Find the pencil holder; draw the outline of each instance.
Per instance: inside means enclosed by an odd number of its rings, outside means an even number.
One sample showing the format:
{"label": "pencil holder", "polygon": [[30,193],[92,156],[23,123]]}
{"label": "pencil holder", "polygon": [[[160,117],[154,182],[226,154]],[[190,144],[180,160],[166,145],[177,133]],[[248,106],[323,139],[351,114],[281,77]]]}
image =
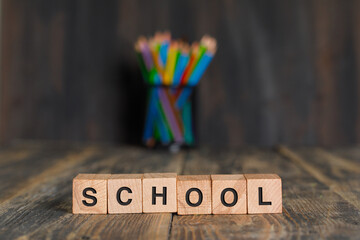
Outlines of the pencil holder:
{"label": "pencil holder", "polygon": [[146,118],[143,139],[145,144],[150,147],[154,146],[158,141],[163,145],[168,145],[174,143],[178,145],[193,145],[194,141],[193,128],[191,95],[193,87],[185,86],[172,87],[168,86],[149,86],[148,93],[147,115]]}
{"label": "pencil holder", "polygon": [[179,145],[193,145],[194,141],[192,122],[192,107],[190,95],[193,89],[198,83],[212,59],[216,51],[217,44],[215,39],[206,35],[201,39],[200,43],[195,42],[190,45],[180,40],[171,40],[171,36],[169,32],[162,33],[158,32],[153,38],[140,37],[135,44],[135,49],[144,81],[149,85],[148,104],[143,140],[147,146],[152,147],[157,142],[167,145],[174,143],[169,150],[177,151]]}

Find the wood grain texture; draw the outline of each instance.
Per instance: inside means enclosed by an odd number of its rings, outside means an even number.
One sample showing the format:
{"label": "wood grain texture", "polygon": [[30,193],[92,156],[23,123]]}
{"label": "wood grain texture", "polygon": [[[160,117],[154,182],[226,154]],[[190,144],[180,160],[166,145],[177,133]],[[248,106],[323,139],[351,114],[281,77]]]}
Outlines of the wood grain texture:
{"label": "wood grain texture", "polygon": [[226,1],[200,0],[195,2],[190,0],[176,1],[157,0],[149,2],[137,0],[110,0],[103,2],[60,0],[50,1],[40,0],[30,4],[27,0],[3,0],[3,36],[1,48],[1,88],[0,141],[7,142],[21,138],[103,141],[132,143],[140,141],[145,112],[146,90],[143,84],[133,48],[133,43],[139,35],[150,35],[159,30],[170,30],[176,38],[183,37],[190,41],[199,40],[206,32],[218,40],[219,50],[200,83],[195,95],[197,140],[200,144],[215,146],[263,145],[270,146],[277,143],[317,145],[355,144],[360,142],[360,23],[360,4],[355,0],[332,0],[298,1],[274,0],[269,1],[231,0]]}
{"label": "wood grain texture", "polygon": [[[0,239],[159,239],[229,239],[248,238],[277,239],[281,238],[310,239],[328,238],[357,239],[360,233],[360,213],[356,205],[359,200],[358,191],[358,167],[360,156],[360,148],[327,149],[315,148],[289,149],[303,159],[307,165],[295,160],[281,152],[271,150],[245,149],[232,150],[202,149],[170,154],[165,152],[149,151],[144,149],[126,146],[117,148],[106,146],[50,147],[45,144],[33,144],[34,154],[24,155],[24,159],[16,159],[14,166],[6,169],[10,174],[18,171],[25,174],[25,178],[20,178],[14,187],[4,184],[9,176],[0,174],[1,188],[6,192],[13,188],[11,196],[7,195],[0,199]],[[283,180],[283,214],[249,215],[192,215],[182,216],[168,213],[150,214],[72,215],[71,210],[71,180],[80,172],[105,173],[173,172],[180,174],[204,174],[209,173],[218,174],[260,173],[269,172],[278,174]],[[31,147],[22,146],[13,148],[2,148],[0,153],[9,153],[24,152]],[[338,190],[336,184],[344,184],[346,188]],[[332,179],[334,185],[328,185],[327,179]],[[309,167],[316,170],[309,172]],[[347,197],[351,192],[353,197]]]}
{"label": "wood grain texture", "polygon": [[[34,154],[19,161],[15,161],[6,165],[1,168],[3,179],[7,180],[0,186],[3,193],[0,199],[2,202],[10,201],[20,195],[30,191],[41,182],[44,182],[63,172],[67,171],[73,167],[77,166],[83,162],[87,161],[92,156],[97,155],[97,149],[93,147],[75,148],[76,149],[67,148],[63,150],[58,149],[55,151],[45,145],[38,154]],[[15,172],[10,171],[14,168],[18,170]],[[32,166],[38,166],[35,168]]]}
{"label": "wood grain texture", "polygon": [[278,149],[280,153],[287,157],[290,160],[297,163],[307,171],[312,173],[313,176],[319,181],[323,183],[333,191],[341,196],[349,202],[360,211],[360,196],[359,192],[360,188],[360,177],[359,173],[360,167],[358,163],[354,162],[349,163],[349,160],[343,159],[334,155],[332,155],[320,149],[303,149],[299,148],[296,150],[291,149],[281,145]]}
{"label": "wood grain texture", "polygon": [[[171,214],[135,214],[95,216],[81,215],[72,215],[71,210],[71,186],[72,178],[80,172],[105,173],[111,172],[118,173],[124,172],[129,173],[144,171],[154,172],[159,171],[170,172],[168,171],[179,172],[182,165],[182,154],[172,155],[165,153],[150,154],[142,149],[132,148],[120,148],[103,147],[83,160],[79,155],[71,158],[79,163],[71,165],[67,168],[57,172],[44,170],[44,172],[53,173],[51,176],[45,175],[41,178],[37,177],[38,173],[34,173],[29,189],[21,189],[11,199],[0,203],[0,238],[22,238],[39,239],[43,238],[62,239],[96,238],[101,239],[127,238],[136,239],[168,239],[171,219]],[[58,167],[64,159],[58,159],[57,163]],[[32,169],[38,166],[31,165]],[[135,166],[132,162],[136,162]]]}
{"label": "wood grain texture", "polygon": [[270,172],[278,174],[283,180],[283,214],[255,215],[228,215],[174,216],[171,232],[171,239],[226,239],[251,238],[275,239],[284,238],[308,238],[313,239],[334,237],[356,239],[355,235],[360,231],[359,224],[360,213],[351,203],[336,193],[301,166],[294,163],[272,151],[259,151],[255,149],[243,149],[245,150],[233,151],[203,150],[190,153],[184,166],[183,174],[192,174],[208,172],[219,173],[259,173]]}

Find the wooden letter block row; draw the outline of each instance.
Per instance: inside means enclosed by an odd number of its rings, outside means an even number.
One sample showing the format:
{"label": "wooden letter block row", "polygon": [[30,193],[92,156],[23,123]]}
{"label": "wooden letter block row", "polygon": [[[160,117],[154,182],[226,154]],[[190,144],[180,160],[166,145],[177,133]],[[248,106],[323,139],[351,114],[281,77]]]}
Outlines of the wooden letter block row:
{"label": "wooden letter block row", "polygon": [[185,175],[179,176],[175,173],[148,173],[144,174],[80,174],[73,179],[73,214],[100,214],[139,213],[159,213],[164,212],[171,213],[176,212],[180,215],[199,214],[247,214],[278,213],[282,213],[282,185],[281,178],[275,174],[249,174],[207,175]]}

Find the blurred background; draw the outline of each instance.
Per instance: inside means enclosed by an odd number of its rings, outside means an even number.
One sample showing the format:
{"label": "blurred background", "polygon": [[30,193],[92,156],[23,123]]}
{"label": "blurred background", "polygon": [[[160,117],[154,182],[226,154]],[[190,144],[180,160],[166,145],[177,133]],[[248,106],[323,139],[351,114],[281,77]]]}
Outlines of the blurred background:
{"label": "blurred background", "polygon": [[139,35],[151,36],[158,30],[169,30],[175,38],[184,38],[190,41],[199,40],[206,33],[218,39],[218,51],[196,90],[194,97],[196,112],[196,134],[198,145],[232,147],[251,145],[260,146],[272,146],[279,143],[294,145],[318,145],[323,146],[352,145],[360,142],[360,0],[296,0],[275,0],[173,1],[143,1],[109,0],[105,1],[73,0],[1,0],[1,47],[0,140],[3,145],[19,139],[54,140],[135,144],[141,143],[146,102],[146,88],[143,83],[133,47]]}

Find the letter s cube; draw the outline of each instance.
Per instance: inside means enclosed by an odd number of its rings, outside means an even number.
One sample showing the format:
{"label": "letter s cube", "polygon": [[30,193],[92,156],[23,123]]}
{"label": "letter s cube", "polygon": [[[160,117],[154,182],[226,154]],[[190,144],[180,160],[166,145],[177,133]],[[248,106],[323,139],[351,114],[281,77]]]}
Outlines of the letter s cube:
{"label": "letter s cube", "polygon": [[107,214],[107,180],[110,176],[110,174],[78,174],[73,180],[73,214]]}

